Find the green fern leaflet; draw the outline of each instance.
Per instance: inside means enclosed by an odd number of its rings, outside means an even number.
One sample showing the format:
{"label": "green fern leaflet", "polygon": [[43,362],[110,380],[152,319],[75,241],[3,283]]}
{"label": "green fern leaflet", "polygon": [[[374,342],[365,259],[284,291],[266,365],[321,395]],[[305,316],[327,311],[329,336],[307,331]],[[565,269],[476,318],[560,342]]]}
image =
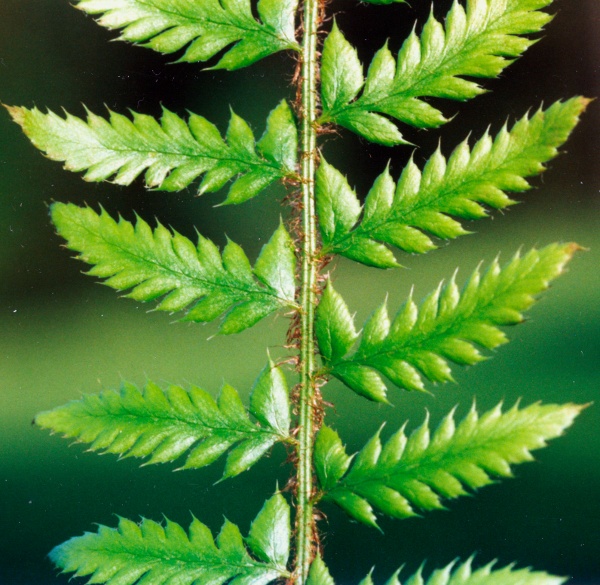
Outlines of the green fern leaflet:
{"label": "green fern leaflet", "polygon": [[523,320],[523,314],[535,301],[535,296],[548,288],[550,282],[562,273],[566,264],[578,248],[575,244],[552,244],[540,250],[533,249],[523,256],[518,254],[502,269],[496,259],[483,275],[476,269],[460,295],[454,276],[445,287],[440,286],[424,300],[420,309],[410,297],[391,322],[388,316],[386,303],[376,310],[365,324],[356,352],[350,353],[358,338],[351,313],[342,298],[329,282],[317,311],[316,333],[324,365],[323,374],[331,374],[359,394],[376,401],[386,402],[386,386],[381,376],[383,374],[399,387],[409,390],[425,390],[423,378],[439,383],[453,380],[448,361],[463,365],[472,365],[485,359],[474,344],[490,350],[506,342],[508,337],[497,327],[517,324]]}
{"label": "green fern leaflet", "polygon": [[237,585],[265,585],[275,580],[290,577],[286,565],[289,557],[290,537],[290,509],[283,496],[277,494],[267,501],[252,525],[247,539],[243,538],[238,527],[226,520],[215,541],[207,526],[194,519],[187,533],[177,524],[168,520],[163,526],[146,518],[139,524],[121,518],[117,529],[100,526],[97,533],[87,533],[80,537],[73,538],[52,550],[49,557],[61,569],[78,577],[91,575],[90,582],[111,585],[132,585],[141,581],[155,585],[207,583],[231,583]]}
{"label": "green fern leaflet", "polygon": [[394,256],[384,244],[392,245],[410,253],[423,253],[437,247],[430,235],[442,239],[452,239],[468,233],[453,216],[465,219],[479,219],[488,215],[486,208],[502,209],[515,203],[505,193],[529,190],[530,185],[524,178],[539,174],[545,170],[544,163],[555,157],[577,123],[589,100],[579,97],[563,102],[557,102],[547,109],[522,118],[509,130],[506,125],[493,140],[487,133],[471,148],[465,139],[446,160],[438,149],[421,172],[414,162],[408,162],[396,186],[388,170],[377,178],[362,208],[357,197],[342,174],[324,160],[318,168],[316,182],[317,207],[323,243],[321,255],[339,254],[368,265],[384,268],[398,266]]}
{"label": "green fern leaflet", "polygon": [[185,320],[199,322],[211,321],[226,313],[219,330],[223,334],[237,333],[249,327],[276,310],[295,307],[295,255],[290,236],[281,224],[263,249],[253,268],[243,250],[236,244],[230,241],[221,253],[211,241],[199,235],[197,247],[186,238],[159,225],[153,232],[147,223],[138,218],[136,225],[122,219],[115,221],[104,210],[99,214],[89,208],[57,203],[52,206],[52,219],[60,235],[67,240],[67,247],[80,253],[78,258],[94,266],[87,274],[106,279],[103,283],[117,290],[132,289],[127,296],[138,301],[150,301],[164,296],[157,306],[157,310],[173,312],[182,310],[195,303],[185,316]]}
{"label": "green fern leaflet", "polygon": [[202,117],[191,114],[187,123],[175,114],[165,109],[160,122],[149,116],[132,112],[133,120],[111,111],[109,121],[88,111],[87,121],[68,114],[64,119],[52,112],[45,114],[36,108],[8,107],[10,114],[35,146],[53,160],[65,162],[65,169],[75,172],[86,171],[84,180],[97,182],[112,179],[115,184],[129,185],[144,171],[146,187],[167,191],[179,191],[187,187],[199,177],[205,175],[199,186],[199,194],[217,191],[234,178],[225,203],[240,203],[254,197],[277,180],[296,177],[296,162],[298,142],[297,130],[291,109],[283,100],[269,115],[266,132],[256,143],[252,130],[242,118],[232,113],[225,141],[215,126]]}
{"label": "green fern leaflet", "polygon": [[[406,581],[406,585],[561,585],[568,579],[554,576],[544,572],[534,571],[528,568],[516,569],[513,564],[494,570],[495,561],[477,570],[472,570],[472,558],[465,563],[458,565],[454,562],[441,569],[435,570],[428,579],[424,579],[421,569]],[[336,585],[321,557],[317,556],[311,566],[307,585]],[[402,585],[398,571],[384,585]],[[374,585],[370,574],[359,583],[359,585]]]}
{"label": "green fern leaflet", "polygon": [[560,436],[584,407],[572,404],[560,405],[534,404],[520,410],[517,405],[503,413],[500,404],[480,417],[474,407],[457,427],[454,420],[454,411],[447,415],[431,437],[427,420],[407,438],[403,427],[382,446],[378,432],[354,458],[347,455],[338,435],[326,426],[322,428],[317,438],[315,450],[315,463],[323,497],[336,503],[355,519],[369,525],[378,527],[373,507],[394,518],[404,518],[417,515],[417,511],[443,509],[441,498],[454,498],[467,494],[465,488],[476,489],[492,483],[494,477],[511,477],[511,465],[533,460],[530,451],[546,446],[546,441]]}
{"label": "green fern leaflet", "polygon": [[323,110],[319,123],[334,123],[345,127],[371,141],[390,146],[407,143],[395,125],[385,115],[418,128],[436,127],[449,121],[440,111],[421,98],[427,97],[444,98],[464,101],[485,92],[477,83],[463,77],[492,78],[497,76],[535,41],[522,36],[539,32],[552,17],[540,10],[551,4],[552,0],[469,0],[465,9],[458,1],[454,2],[446,17],[445,28],[432,14],[424,26],[420,38],[414,32],[405,40],[396,60],[386,45],[379,50],[371,62],[366,79],[356,51],[335,26],[324,43],[322,62],[322,84],[321,91]]}
{"label": "green fern leaflet", "polygon": [[[225,466],[224,477],[232,477],[248,469],[276,443],[289,440],[290,410],[287,384],[281,371],[270,363],[260,375],[252,390],[249,410],[244,407],[236,390],[225,384],[216,402],[207,392],[197,387],[192,387],[187,391],[178,386],[169,386],[165,392],[152,382],[147,383],[142,391],[132,384],[124,383],[119,391],[106,391],[98,395],[85,395],[80,399],[36,416],[35,422],[38,426],[91,445],[89,450],[117,454],[126,457],[149,457],[148,464],[171,462],[187,454],[182,469],[200,468],[212,463],[230,449]],[[258,425],[251,421],[249,414],[258,421]]]}
{"label": "green fern leaflet", "polygon": [[205,0],[191,2],[187,0],[76,0],[78,8],[92,15],[99,15],[98,24],[112,30],[122,30],[119,39],[141,44],[158,52],[169,54],[187,47],[179,61],[194,62],[205,62],[226,48],[225,53],[212,69],[235,70],[249,65],[267,56],[283,50],[299,51],[300,47],[295,39],[295,14],[298,3],[294,0],[260,0],[256,8],[261,21],[254,19],[250,1]]}

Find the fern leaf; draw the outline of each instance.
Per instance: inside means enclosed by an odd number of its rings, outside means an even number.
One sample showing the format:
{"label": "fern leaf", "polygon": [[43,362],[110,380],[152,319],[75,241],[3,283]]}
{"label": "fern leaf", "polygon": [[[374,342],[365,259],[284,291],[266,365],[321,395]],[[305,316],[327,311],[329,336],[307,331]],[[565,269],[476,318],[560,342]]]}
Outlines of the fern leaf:
{"label": "fern leaf", "polygon": [[238,527],[226,520],[218,536],[214,539],[208,527],[194,518],[187,534],[181,526],[168,520],[162,525],[144,518],[139,525],[122,517],[116,529],[100,525],[97,532],[73,538],[51,550],[50,558],[63,572],[72,573],[77,577],[90,576],[90,582],[111,585],[132,585],[139,583],[191,585],[195,583],[223,583],[230,580],[238,584],[263,585],[289,576],[286,566],[289,554],[290,528],[290,509],[282,495],[277,494],[267,501],[252,524],[249,538],[244,540]]}
{"label": "fern leaf", "polygon": [[298,140],[297,130],[290,107],[283,100],[269,115],[266,132],[257,143],[251,129],[243,119],[232,113],[225,141],[215,126],[202,117],[191,114],[187,123],[175,114],[165,109],[159,122],[150,116],[132,112],[132,119],[111,111],[108,120],[89,112],[86,121],[67,113],[64,119],[52,112],[44,113],[36,108],[8,107],[10,114],[34,145],[52,160],[64,162],[66,169],[75,172],[85,171],[84,180],[97,182],[112,179],[115,184],[129,185],[144,171],[146,187],[167,191],[178,191],[187,187],[199,177],[204,175],[199,187],[199,194],[220,190],[229,180],[234,180],[225,203],[240,203],[254,197],[275,181],[288,177],[295,177]]}
{"label": "fern leaf", "polygon": [[538,403],[521,409],[516,405],[504,413],[500,404],[480,417],[474,407],[457,426],[452,412],[446,416],[432,437],[427,420],[407,438],[403,427],[382,446],[378,431],[354,458],[348,457],[337,433],[325,427],[318,434],[315,450],[315,464],[323,496],[339,505],[352,517],[369,525],[378,527],[373,508],[396,518],[415,516],[417,512],[443,508],[442,498],[452,499],[467,494],[466,488],[474,490],[492,483],[496,477],[512,477],[511,466],[532,460],[531,451],[546,446],[546,441],[560,436],[585,406],[571,404],[561,405],[542,405]]}
{"label": "fern leaf", "polygon": [[445,28],[432,14],[424,26],[420,37],[413,31],[403,44],[396,60],[385,44],[371,61],[366,80],[356,52],[335,26],[324,44],[322,62],[322,96],[323,112],[319,123],[333,123],[346,127],[371,141],[386,145],[407,144],[396,127],[386,116],[419,128],[436,127],[448,121],[441,111],[422,99],[427,97],[468,100],[484,92],[480,85],[463,77],[493,78],[536,41],[523,36],[539,32],[552,17],[541,10],[551,4],[551,0],[470,0],[465,8],[456,0],[445,18]]}
{"label": "fern leaf", "polygon": [[[494,570],[496,560],[479,569],[472,570],[472,558],[458,566],[455,561],[443,568],[433,571],[429,578],[424,579],[421,568],[406,581],[406,585],[561,585],[568,579],[561,577],[554,576],[544,572],[534,571],[528,568],[516,569],[513,564]],[[336,585],[321,557],[317,556],[311,565],[307,585]],[[399,576],[399,570],[386,583],[386,585],[402,585]],[[359,585],[373,585],[373,581],[370,574],[361,581]]]}
{"label": "fern leaf", "polygon": [[[230,449],[223,477],[232,477],[246,470],[276,443],[289,440],[290,410],[287,384],[281,371],[270,363],[259,376],[252,391],[249,410],[244,407],[237,391],[225,384],[216,402],[206,391],[194,386],[187,391],[179,386],[170,386],[164,391],[151,381],[141,390],[132,384],[124,383],[119,391],[106,391],[98,395],[84,395],[81,399],[37,415],[34,422],[40,427],[90,445],[90,450],[116,454],[125,457],[138,457],[149,458],[147,464],[172,462],[186,454],[182,469],[200,468],[211,464]],[[257,425],[250,419],[249,413],[257,420]]]}
{"label": "fern leaf", "polygon": [[205,62],[227,48],[225,53],[212,69],[235,70],[249,65],[267,56],[283,50],[300,50],[295,38],[295,23],[294,18],[297,7],[297,0],[259,0],[257,7],[259,21],[253,16],[251,1],[235,2],[219,0],[205,0],[193,2],[186,0],[77,0],[77,7],[88,14],[99,16],[98,23],[108,29],[121,31],[119,39],[139,44],[165,54],[170,54],[186,48],[179,62]]}
{"label": "fern leaf", "polygon": [[329,283],[327,295],[335,298],[335,302],[323,303],[317,308],[317,337],[324,365],[324,371],[338,378],[357,393],[377,401],[386,402],[386,386],[381,376],[385,374],[396,386],[410,390],[425,390],[423,377],[434,382],[452,381],[449,361],[462,365],[473,365],[485,359],[475,345],[491,350],[507,341],[507,336],[497,327],[517,324],[523,321],[523,314],[535,301],[535,296],[547,289],[551,281],[562,273],[566,264],[579,247],[572,244],[553,244],[539,250],[533,249],[523,256],[518,253],[502,269],[496,259],[482,276],[479,269],[475,271],[460,294],[454,278],[445,286],[441,285],[425,299],[419,309],[410,297],[391,322],[388,316],[386,302],[374,312],[365,325],[357,350],[341,358],[339,352],[333,354],[329,347],[350,347],[347,338],[341,338],[338,329],[330,324],[348,319],[350,313],[342,298]]}
{"label": "fern leaf", "polygon": [[211,241],[199,235],[197,247],[190,240],[159,225],[154,231],[139,217],[136,226],[122,219],[115,221],[104,210],[99,214],[89,208],[83,208],[70,204],[55,203],[51,210],[52,219],[60,235],[67,240],[67,247],[80,253],[78,258],[94,266],[87,274],[106,279],[105,284],[119,291],[132,289],[126,296],[138,301],[150,301],[163,297],[155,309],[172,312],[183,310],[194,303],[184,319],[197,322],[208,322],[226,313],[219,331],[224,334],[236,333],[251,326],[276,310],[295,306],[295,254],[290,237],[282,224],[263,248],[253,270],[246,255],[238,245],[230,241],[221,253]]}
{"label": "fern leaf", "polygon": [[323,160],[317,172],[316,184],[317,206],[323,243],[322,254],[339,254],[366,264],[382,268],[397,266],[396,260],[383,244],[394,245],[409,253],[423,253],[437,247],[430,235],[443,239],[452,239],[468,233],[455,218],[476,219],[489,216],[486,208],[501,209],[515,203],[505,193],[524,191],[531,187],[524,178],[539,174],[545,170],[544,163],[555,157],[577,123],[589,100],[579,97],[563,102],[557,102],[545,110],[541,109],[531,117],[523,116],[509,131],[506,125],[493,140],[487,133],[470,148],[466,140],[446,160],[439,150],[430,158],[422,172],[413,161],[406,166],[396,186],[388,170],[377,178],[362,208],[356,195],[340,172]]}

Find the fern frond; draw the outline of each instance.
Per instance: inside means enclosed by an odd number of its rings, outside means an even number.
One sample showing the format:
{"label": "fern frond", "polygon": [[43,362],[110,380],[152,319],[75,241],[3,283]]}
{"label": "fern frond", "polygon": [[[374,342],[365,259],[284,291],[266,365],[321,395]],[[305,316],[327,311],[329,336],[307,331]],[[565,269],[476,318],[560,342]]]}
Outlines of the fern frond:
{"label": "fern frond", "polygon": [[363,210],[355,193],[341,173],[323,160],[317,172],[316,185],[317,206],[323,243],[321,254],[339,254],[366,264],[382,268],[397,266],[396,260],[383,243],[396,246],[409,253],[423,253],[437,247],[430,235],[443,239],[452,239],[468,233],[452,216],[465,219],[477,219],[489,216],[486,208],[501,209],[515,203],[505,193],[529,190],[530,185],[524,178],[539,174],[545,170],[544,163],[555,157],[577,123],[589,100],[577,97],[564,102],[557,102],[545,110],[539,109],[532,117],[524,116],[509,129],[505,126],[493,140],[487,132],[471,149],[467,140],[461,143],[446,161],[439,148],[421,171],[414,162],[408,162],[396,186],[388,170],[377,178],[366,199]]}
{"label": "fern frond", "polygon": [[454,411],[449,412],[431,437],[428,419],[407,438],[403,427],[383,445],[378,431],[355,457],[348,456],[337,433],[325,426],[318,434],[315,449],[315,464],[323,497],[340,505],[350,516],[368,525],[378,527],[373,508],[395,518],[405,518],[416,515],[418,511],[443,509],[442,499],[453,499],[467,494],[466,488],[474,490],[492,483],[495,478],[512,477],[511,466],[532,460],[531,451],[546,446],[546,441],[561,436],[585,406],[571,404],[559,405],[542,405],[538,403],[521,409],[517,404],[504,413],[501,404],[479,417],[474,405],[469,413],[457,426],[454,419]]}
{"label": "fern frond", "polygon": [[187,0],[76,0],[78,8],[87,13],[99,17],[97,22],[106,29],[122,31],[118,39],[140,44],[166,55],[187,48],[178,62],[204,62],[230,47],[212,69],[235,70],[249,65],[265,57],[280,51],[289,49],[299,51],[299,46],[295,39],[295,14],[297,7],[297,0],[260,0],[257,5],[259,21],[253,16],[251,1],[237,2],[222,0],[206,0],[191,2]]}
{"label": "fern frond", "polygon": [[390,146],[407,143],[393,123],[386,116],[419,128],[436,127],[448,121],[441,111],[422,99],[428,97],[467,100],[485,92],[480,85],[463,77],[494,78],[535,41],[523,36],[540,31],[552,17],[541,10],[551,4],[552,0],[469,0],[465,8],[456,0],[445,18],[445,28],[432,14],[424,26],[420,37],[414,32],[405,40],[396,60],[385,44],[371,61],[366,79],[356,51],[335,26],[324,43],[322,63],[322,96],[323,112],[319,123],[335,123],[351,130],[371,141]]}
{"label": "fern frond", "polygon": [[253,269],[244,251],[230,240],[221,253],[211,241],[199,235],[197,247],[189,239],[160,225],[153,231],[140,217],[135,225],[122,219],[115,221],[104,211],[98,214],[94,210],[69,204],[55,203],[51,209],[52,219],[60,235],[67,240],[67,247],[80,253],[78,258],[94,266],[87,274],[106,279],[103,283],[119,291],[133,289],[126,296],[138,301],[150,301],[163,297],[155,309],[170,312],[181,311],[195,302],[183,320],[199,322],[211,321],[226,313],[219,331],[225,335],[242,331],[278,309],[295,307],[295,254],[291,239],[282,223],[263,248]]}
{"label": "fern frond", "polygon": [[168,520],[162,525],[144,518],[140,524],[121,518],[117,529],[99,526],[97,533],[86,533],[82,536],[73,538],[53,549],[50,554],[51,559],[64,573],[73,573],[76,577],[90,576],[90,582],[111,585],[132,585],[139,583],[191,585],[195,583],[222,583],[229,581],[236,584],[265,585],[277,579],[290,576],[286,568],[289,555],[290,529],[290,509],[282,495],[276,493],[265,505],[252,524],[248,538],[243,538],[238,527],[226,520],[218,536],[214,539],[208,527],[194,518],[187,534],[180,525]]}
{"label": "fern frond", "polygon": [[[544,572],[534,571],[528,568],[517,569],[511,564],[495,570],[496,560],[479,569],[473,570],[472,565],[472,557],[464,563],[457,565],[455,561],[443,568],[434,571],[428,579],[424,579],[421,568],[406,581],[406,585],[561,585],[568,579],[561,577],[554,576]],[[321,557],[317,556],[311,566],[307,585],[336,585]],[[402,585],[398,577],[401,571],[397,571],[386,583],[386,585]],[[374,585],[370,574],[361,581],[359,585]]]}
{"label": "fern frond", "polygon": [[335,376],[357,393],[377,401],[386,402],[386,386],[381,376],[383,374],[399,387],[409,390],[424,390],[424,378],[439,383],[453,380],[448,360],[461,365],[472,365],[485,359],[475,345],[491,350],[507,341],[507,336],[497,327],[521,323],[524,313],[535,301],[535,296],[547,289],[551,281],[562,273],[566,264],[579,246],[571,244],[553,244],[539,250],[533,248],[522,257],[519,252],[502,269],[496,259],[482,276],[479,268],[474,272],[460,295],[454,276],[445,287],[441,285],[425,299],[419,308],[410,297],[390,323],[386,303],[376,310],[365,324],[357,351],[349,353],[357,338],[350,312],[342,298],[329,283],[317,311],[316,332],[325,372]]}
{"label": "fern frond", "polygon": [[[225,384],[216,402],[206,391],[194,386],[187,390],[173,385],[164,390],[149,381],[142,391],[132,384],[124,383],[119,391],[106,391],[98,395],[84,395],[81,399],[37,415],[34,422],[40,427],[90,445],[90,450],[116,454],[125,457],[150,457],[146,464],[173,462],[186,454],[182,469],[200,468],[211,464],[230,449],[225,467],[224,478],[232,477],[248,469],[277,442],[289,440],[290,410],[287,384],[281,371],[270,363],[259,376],[252,391],[248,410],[244,407],[236,390]],[[250,418],[249,413],[257,420],[257,425]]]}
{"label": "fern frond", "polygon": [[150,116],[132,112],[132,119],[111,111],[108,120],[89,112],[86,121],[67,113],[64,119],[53,112],[43,113],[36,108],[8,107],[11,116],[35,146],[53,160],[64,162],[66,169],[75,172],[85,171],[84,180],[97,182],[111,179],[118,185],[129,185],[143,172],[147,187],[167,191],[181,191],[204,174],[199,187],[199,194],[220,190],[228,181],[234,179],[225,203],[240,203],[257,195],[273,182],[288,177],[295,177],[298,140],[296,125],[288,102],[282,101],[269,115],[266,132],[257,143],[251,129],[243,119],[232,113],[225,141],[215,126],[203,117],[191,114],[187,123],[175,114],[165,109],[159,122]]}

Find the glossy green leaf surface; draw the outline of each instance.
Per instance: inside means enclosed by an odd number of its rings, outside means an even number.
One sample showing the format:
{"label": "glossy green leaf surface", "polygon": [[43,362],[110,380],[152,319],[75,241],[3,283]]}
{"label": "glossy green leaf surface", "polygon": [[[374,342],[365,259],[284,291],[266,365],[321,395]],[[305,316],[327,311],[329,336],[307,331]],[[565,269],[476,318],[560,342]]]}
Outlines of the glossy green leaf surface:
{"label": "glossy green leaf surface", "polygon": [[321,298],[317,309],[316,328],[316,333],[321,355],[327,361],[337,362],[347,354],[354,344],[358,336],[354,324],[354,320],[341,296],[334,289],[329,282]]}
{"label": "glossy green leaf surface", "polygon": [[[491,350],[507,342],[507,335],[497,327],[517,324],[523,321],[523,312],[532,306],[537,295],[547,289],[551,281],[562,273],[566,264],[578,248],[577,244],[553,244],[539,250],[533,249],[522,256],[519,252],[502,268],[496,259],[483,274],[477,268],[460,293],[454,275],[444,287],[443,283],[423,301],[419,308],[411,296],[391,321],[388,315],[386,303],[380,306],[366,322],[356,350],[341,358],[329,352],[327,344],[321,353],[325,371],[339,379],[357,393],[375,401],[386,402],[386,385],[382,377],[386,377],[397,386],[409,390],[425,390],[424,379],[441,383],[453,380],[449,361],[461,365],[473,365],[485,359],[476,346]],[[330,347],[336,342],[340,347],[345,343],[344,339],[336,341],[337,329],[330,324],[345,318],[351,313],[339,295],[339,302],[317,313],[318,328],[327,329]],[[336,311],[338,316],[328,315],[326,319],[322,313]]]}
{"label": "glossy green leaf surface", "polygon": [[295,284],[295,256],[291,238],[282,224],[263,248],[253,270],[246,255],[238,245],[230,241],[222,252],[209,240],[199,235],[197,244],[159,224],[154,230],[139,217],[135,225],[122,219],[115,221],[104,211],[97,213],[93,209],[67,204],[55,203],[50,214],[59,234],[66,239],[68,248],[78,252],[78,258],[93,266],[88,274],[105,279],[104,284],[119,291],[131,289],[126,296],[138,301],[150,301],[160,299],[156,310],[174,312],[189,309],[184,320],[207,323],[225,314],[219,330],[224,334],[236,333],[253,325],[261,319],[277,310],[294,306]]}
{"label": "glossy green leaf surface", "polygon": [[326,426],[320,431],[316,441],[315,462],[323,497],[337,503],[353,518],[366,524],[377,527],[374,509],[396,518],[414,517],[418,512],[443,508],[442,500],[467,495],[467,489],[473,490],[493,483],[495,478],[512,477],[511,466],[532,460],[531,451],[546,446],[546,441],[560,436],[584,407],[572,404],[560,405],[542,405],[538,403],[524,408],[516,405],[504,413],[500,405],[479,416],[474,406],[459,424],[455,423],[453,411],[444,418],[436,431],[432,434],[427,420],[407,438],[403,427],[382,445],[379,431],[353,459],[347,455],[337,434]]}
{"label": "glossy green leaf surface", "polygon": [[297,0],[260,0],[256,5],[259,21],[254,17],[252,11],[253,7],[250,1],[231,1],[209,0],[196,1],[182,0],[76,0],[76,7],[87,13],[98,17],[97,22],[105,28],[122,31],[118,39],[136,43],[167,55],[185,49],[179,61],[194,62],[205,62],[223,51],[223,55],[213,68],[233,70],[247,66],[267,56],[283,50],[300,50],[295,38],[295,14],[297,7]]}
{"label": "glossy green leaf surface", "polygon": [[557,102],[545,110],[540,109],[532,116],[526,115],[514,124],[510,130],[506,126],[493,138],[487,133],[470,148],[467,139],[455,149],[447,160],[438,149],[421,171],[413,161],[406,166],[398,182],[394,182],[387,168],[375,181],[362,208],[357,196],[341,173],[323,160],[317,172],[316,187],[317,206],[323,244],[321,254],[338,254],[372,266],[383,268],[397,266],[396,260],[384,244],[395,246],[408,253],[423,253],[438,247],[432,237],[448,240],[468,233],[455,217],[469,220],[488,217],[488,209],[502,209],[515,203],[506,193],[529,190],[531,185],[524,178],[539,174],[545,170],[544,163],[555,157],[577,123],[589,100],[578,97],[564,102]]}
{"label": "glossy green leaf surface", "polygon": [[[424,578],[422,568],[403,582],[407,585],[560,585],[565,582],[567,578],[554,576],[547,573],[526,568],[518,569],[512,564],[501,568],[494,569],[495,561],[479,569],[472,569],[472,558],[460,565],[455,561],[440,569],[433,571],[428,578]],[[317,556],[311,566],[307,585],[336,585],[321,557]],[[397,571],[391,578],[386,581],[385,585],[403,585],[399,578],[400,571]],[[371,573],[361,581],[359,585],[374,585]]]}
{"label": "glossy green leaf surface", "polygon": [[385,45],[377,52],[370,65],[365,79],[356,51],[335,27],[325,41],[322,59],[322,96],[323,112],[319,122],[340,124],[371,141],[390,146],[406,143],[398,129],[386,117],[420,128],[436,127],[448,121],[441,111],[422,98],[431,97],[465,101],[483,93],[484,89],[476,82],[465,77],[492,78],[497,76],[535,41],[523,36],[539,32],[552,17],[541,10],[551,4],[552,0],[469,0],[465,7],[456,0],[445,18],[445,27],[431,14],[419,37],[414,31],[404,42],[396,59]]}
{"label": "glossy green leaf surface", "polygon": [[327,567],[318,553],[311,565],[306,585],[336,585]]}
{"label": "glossy green leaf surface", "polygon": [[[229,450],[224,477],[232,477],[246,470],[276,443],[289,439],[290,421],[289,393],[285,379],[280,370],[269,363],[258,378],[252,391],[249,410],[244,407],[237,391],[225,384],[217,401],[203,389],[193,386],[188,389],[172,385],[164,390],[150,381],[142,390],[132,384],[124,383],[118,391],[106,391],[98,395],[88,394],[78,400],[37,415],[34,422],[40,427],[90,445],[89,450],[117,454],[123,457],[148,457],[147,464],[171,462],[185,456],[182,469],[200,468],[210,464]],[[250,415],[259,423],[251,421]]]}
{"label": "glossy green leaf surface", "polygon": [[129,185],[143,173],[146,187],[166,191],[179,191],[189,186],[203,174],[198,190],[200,194],[217,191],[233,180],[225,203],[240,203],[254,197],[271,184],[286,177],[295,177],[298,140],[296,125],[290,107],[283,100],[269,115],[266,131],[257,143],[252,130],[242,118],[232,113],[225,140],[214,125],[201,116],[191,114],[187,122],[165,108],[160,121],[150,116],[133,112],[131,118],[110,111],[108,120],[89,112],[86,120],[67,114],[63,118],[52,112],[44,113],[35,108],[8,107],[10,114],[34,145],[52,160],[64,162],[66,169],[75,172],[85,172],[84,180],[96,182],[108,180],[120,185]]}
{"label": "glossy green leaf surface", "polygon": [[[111,585],[131,585],[139,583],[191,585],[197,583],[223,583],[227,581],[239,585],[262,585],[290,576],[286,568],[290,537],[290,510],[282,495],[276,494],[265,505],[252,524],[249,538],[243,538],[238,527],[226,520],[216,540],[207,526],[194,518],[187,533],[181,526],[168,520],[162,525],[144,518],[140,524],[121,518],[116,529],[100,525],[97,532],[70,539],[52,550],[49,556],[57,567],[78,577],[90,576],[90,582]],[[277,541],[275,550],[268,544]]]}

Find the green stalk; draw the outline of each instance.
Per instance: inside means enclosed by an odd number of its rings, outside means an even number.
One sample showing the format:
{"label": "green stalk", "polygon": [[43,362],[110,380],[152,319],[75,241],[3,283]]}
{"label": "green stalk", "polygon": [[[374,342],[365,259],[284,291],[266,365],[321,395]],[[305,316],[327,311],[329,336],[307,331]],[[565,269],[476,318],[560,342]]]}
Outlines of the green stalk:
{"label": "green stalk", "polygon": [[316,98],[317,60],[316,56],[318,13],[318,0],[305,0],[303,9],[304,29],[302,45],[301,124],[302,234],[301,335],[300,357],[301,361],[301,372],[299,404],[298,439],[296,546],[296,582],[301,585],[307,580],[312,556],[312,544],[315,539],[315,525],[313,519],[313,507],[311,502],[314,485],[312,461],[315,415],[315,394],[314,375],[315,369],[314,348],[314,317],[316,301],[316,286],[317,274],[315,254],[316,244],[316,223],[314,189],[317,154],[316,143]]}

